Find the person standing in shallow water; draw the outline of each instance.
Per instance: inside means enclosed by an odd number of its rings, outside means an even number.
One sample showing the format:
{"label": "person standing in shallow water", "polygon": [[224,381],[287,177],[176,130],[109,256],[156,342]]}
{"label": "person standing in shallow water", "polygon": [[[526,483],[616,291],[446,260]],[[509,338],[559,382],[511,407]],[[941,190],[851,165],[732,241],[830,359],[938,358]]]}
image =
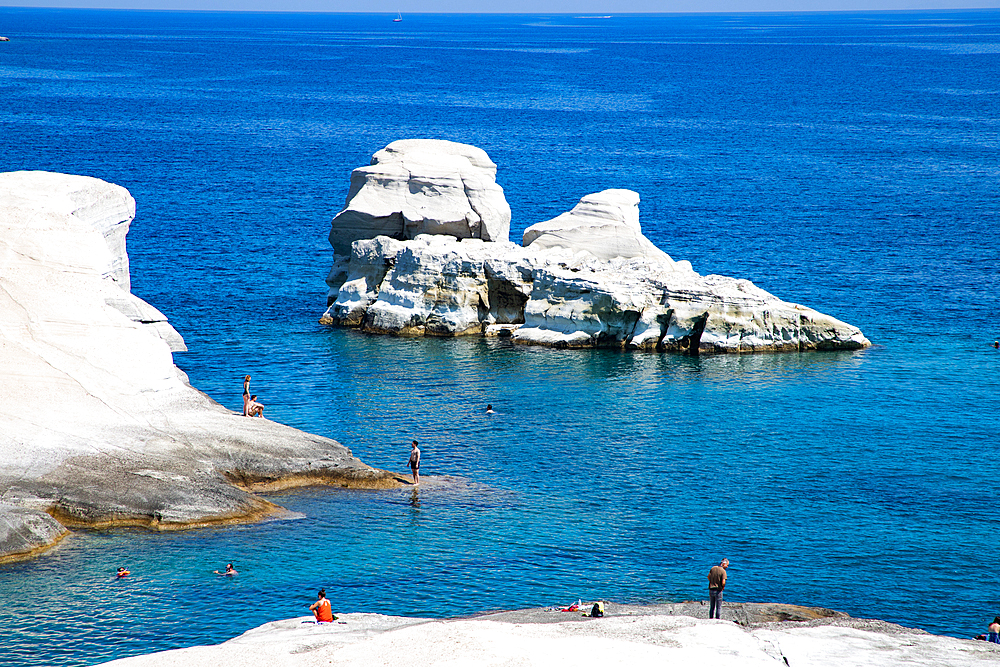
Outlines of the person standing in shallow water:
{"label": "person standing in shallow water", "polygon": [[419,485],[419,472],[420,458],[421,454],[416,440],[412,440],[411,449],[408,464],[412,471],[413,479],[415,485]]}
{"label": "person standing in shallow water", "polygon": [[724,558],[719,565],[712,567],[708,575],[710,604],[709,618],[716,618],[721,619],[721,607],[723,599],[723,593],[727,580],[727,570],[729,563],[728,559]]}

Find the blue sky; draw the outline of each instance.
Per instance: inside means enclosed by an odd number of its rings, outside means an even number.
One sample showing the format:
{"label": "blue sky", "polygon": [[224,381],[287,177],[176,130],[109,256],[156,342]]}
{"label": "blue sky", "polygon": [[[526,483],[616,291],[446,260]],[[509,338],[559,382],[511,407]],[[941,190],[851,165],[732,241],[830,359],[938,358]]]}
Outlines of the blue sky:
{"label": "blue sky", "polygon": [[929,9],[1000,8],[1000,0],[815,0],[811,1],[797,0],[506,0],[502,2],[479,0],[282,0],[277,2],[273,0],[0,0],[0,6],[43,7],[83,7],[156,9],[266,11],[298,11],[394,13],[398,11],[406,13],[436,12],[451,13],[593,13],[720,12],[835,11]]}

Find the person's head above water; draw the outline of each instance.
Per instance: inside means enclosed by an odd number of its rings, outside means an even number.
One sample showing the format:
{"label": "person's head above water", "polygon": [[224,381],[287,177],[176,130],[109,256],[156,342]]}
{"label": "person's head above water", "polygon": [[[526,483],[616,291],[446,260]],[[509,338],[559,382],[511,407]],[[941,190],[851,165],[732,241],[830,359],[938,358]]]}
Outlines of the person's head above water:
{"label": "person's head above water", "polygon": [[493,404],[488,404],[486,409],[487,411],[491,411],[493,410],[492,405]]}
{"label": "person's head above water", "polygon": [[226,566],[226,570],[229,571],[233,570],[234,568],[233,563],[228,563]]}

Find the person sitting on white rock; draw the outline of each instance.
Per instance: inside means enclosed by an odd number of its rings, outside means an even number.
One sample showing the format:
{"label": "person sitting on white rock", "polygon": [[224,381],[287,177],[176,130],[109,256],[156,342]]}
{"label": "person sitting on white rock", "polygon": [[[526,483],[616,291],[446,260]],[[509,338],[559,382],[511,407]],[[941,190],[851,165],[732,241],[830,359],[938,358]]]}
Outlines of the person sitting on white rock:
{"label": "person sitting on white rock", "polygon": [[254,417],[258,417],[263,418],[263,412],[264,406],[257,401],[257,395],[250,396],[250,401],[248,408],[247,416]]}

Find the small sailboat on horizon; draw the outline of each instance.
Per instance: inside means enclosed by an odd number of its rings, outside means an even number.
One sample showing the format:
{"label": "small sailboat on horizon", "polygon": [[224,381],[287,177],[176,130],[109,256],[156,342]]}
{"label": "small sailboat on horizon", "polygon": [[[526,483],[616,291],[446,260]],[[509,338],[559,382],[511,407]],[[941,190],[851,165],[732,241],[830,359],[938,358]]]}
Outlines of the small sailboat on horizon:
{"label": "small sailboat on horizon", "polygon": [[399,12],[397,12],[397,17],[393,19],[393,22],[401,22],[402,20],[401,13]]}

